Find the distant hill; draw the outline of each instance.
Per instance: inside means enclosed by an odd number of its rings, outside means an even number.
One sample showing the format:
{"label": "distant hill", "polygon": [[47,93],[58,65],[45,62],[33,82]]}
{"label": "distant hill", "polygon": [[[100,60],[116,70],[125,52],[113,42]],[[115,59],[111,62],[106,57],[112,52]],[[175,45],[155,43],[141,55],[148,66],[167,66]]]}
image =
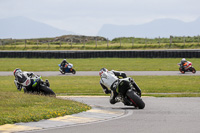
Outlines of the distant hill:
{"label": "distant hill", "polygon": [[23,39],[26,38],[36,38],[49,37],[62,36],[60,35],[76,34],[74,33],[69,31],[61,30],[46,24],[39,22],[23,17],[12,17],[14,18],[0,19],[0,39],[7,38]]}
{"label": "distant hill", "polygon": [[196,36],[200,34],[200,18],[192,22],[188,22],[188,23],[178,20],[172,19],[161,19],[155,20],[151,22],[140,25],[119,25],[105,24],[100,30],[97,35],[100,36],[102,36],[111,39],[118,37],[141,37],[145,38],[146,37],[150,38],[161,37],[169,37],[170,35],[177,36]]}

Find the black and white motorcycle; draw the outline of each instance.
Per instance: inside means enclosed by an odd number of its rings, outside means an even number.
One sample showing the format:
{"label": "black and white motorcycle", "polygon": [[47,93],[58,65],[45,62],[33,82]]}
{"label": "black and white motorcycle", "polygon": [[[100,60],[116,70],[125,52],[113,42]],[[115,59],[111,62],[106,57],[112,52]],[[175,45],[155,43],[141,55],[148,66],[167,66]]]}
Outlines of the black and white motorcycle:
{"label": "black and white motorcycle", "polygon": [[137,108],[142,109],[145,107],[145,103],[143,101],[141,97],[141,91],[135,82],[135,81],[130,82],[129,79],[131,78],[122,78],[124,79],[119,79],[120,81],[118,87],[118,94],[116,98],[119,101],[123,103],[128,106],[133,106]]}
{"label": "black and white motorcycle", "polygon": [[133,106],[137,108],[142,109],[145,107],[145,104],[141,98],[141,90],[135,82],[131,77],[127,77],[125,73],[123,72],[115,71],[113,70],[109,71],[105,68],[102,68],[99,72],[99,76],[101,77],[100,82],[100,84],[103,90],[106,94],[110,94],[111,92],[110,102],[111,104],[115,104],[117,102],[121,102],[128,106]]}
{"label": "black and white motorcycle", "polygon": [[[18,79],[20,78],[14,80],[14,82],[18,90],[21,91],[22,88],[24,91],[24,93],[40,94],[44,95],[55,96],[57,95],[52,91],[54,90],[50,89],[50,84],[48,80],[44,81],[42,80],[41,76],[37,75],[33,74],[35,73],[24,72],[18,75],[23,78]],[[26,78],[27,77],[29,78]]]}

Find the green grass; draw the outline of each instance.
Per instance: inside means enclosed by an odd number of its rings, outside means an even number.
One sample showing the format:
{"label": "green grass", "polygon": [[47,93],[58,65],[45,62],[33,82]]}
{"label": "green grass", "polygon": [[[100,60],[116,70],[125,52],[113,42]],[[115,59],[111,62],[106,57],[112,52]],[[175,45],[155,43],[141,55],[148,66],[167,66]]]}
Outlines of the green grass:
{"label": "green grass", "polygon": [[[56,39],[54,38],[48,38],[26,39],[18,39],[14,40],[10,39],[2,39],[1,42],[4,45],[1,45],[0,50],[97,50],[128,49],[184,49],[188,48],[193,49],[199,49],[200,45],[199,36],[195,36],[191,37],[189,36],[185,37],[177,36],[171,36],[171,40],[170,38],[149,38],[123,37],[115,38],[112,40],[107,40],[106,38],[100,37],[93,38],[85,36],[72,36],[74,35],[66,37],[71,40],[68,40],[64,39],[66,36],[57,37]],[[75,37],[76,38],[75,40],[71,39]],[[80,41],[74,41],[78,39]]]}
{"label": "green grass", "polygon": [[[13,76],[0,76],[0,125],[4,124],[20,122],[37,121],[42,119],[46,119],[76,113],[90,109],[90,107],[84,104],[79,103],[74,101],[57,99],[53,97],[49,97],[34,95],[29,95],[22,92],[18,92],[13,82],[14,78]],[[182,59],[178,58],[165,59],[155,58],[92,58],[90,59],[68,59],[68,61],[74,64],[74,68],[78,71],[99,71],[100,68],[105,67],[110,70],[112,69],[122,71],[178,71],[177,63]],[[200,97],[200,83],[199,85],[200,77],[198,76],[133,76],[136,82],[142,90],[144,96],[169,97],[175,96],[178,97]],[[51,89],[58,95],[105,95],[102,90],[99,84],[99,76],[52,76],[50,77],[43,77],[43,79],[48,79],[51,85]],[[12,71],[16,68],[20,68],[25,71],[58,71],[58,65],[63,59],[36,59],[14,58],[0,58],[0,71]],[[195,68],[198,70],[200,69],[200,64],[199,66],[200,59],[196,58],[188,59],[188,60],[192,62]]]}
{"label": "green grass", "polygon": [[[200,93],[200,77],[198,76],[132,76],[132,77],[140,87],[145,95],[149,93],[189,93]],[[99,83],[100,78],[97,76],[52,76],[48,77],[43,77],[43,79],[48,79],[50,83],[51,87],[50,88],[58,95],[104,95],[104,94],[101,87]],[[10,92],[17,93],[17,90],[13,82],[14,78],[13,76],[0,76],[0,92]]]}
{"label": "green grass", "polygon": [[[43,119],[46,119],[76,113],[90,109],[87,105],[68,100],[57,99],[53,97],[49,97],[34,95],[24,94],[23,91],[19,92],[16,88],[13,81],[15,77],[11,76],[0,76],[0,125],[10,123],[36,121]],[[180,97],[189,97],[193,96],[200,97],[200,83],[199,85],[200,77],[198,76],[133,76],[135,81],[142,90],[144,96],[170,97],[175,96]],[[43,79],[49,79],[51,86],[50,88],[58,95],[105,95],[99,83],[100,78],[97,76],[51,76],[49,77],[43,77]],[[165,92],[167,94],[161,94]]]}
{"label": "green grass", "polygon": [[84,104],[69,100],[65,100],[57,99],[52,97],[48,97],[36,95],[32,95],[14,92],[0,92],[0,125],[6,124],[10,124],[19,122],[23,122],[38,121],[43,119],[47,119],[61,116],[68,115],[81,112],[90,109],[90,107]]}
{"label": "green grass", "polygon": [[[38,121],[43,119],[47,119],[55,117],[63,116],[64,115],[68,115],[85,111],[91,108],[91,107],[81,103],[69,100],[55,99],[57,98],[52,97],[24,94],[21,90],[21,92],[17,91],[17,90],[13,82],[14,78],[13,76],[0,76],[0,125],[6,124],[10,124],[19,122],[23,122]],[[52,85],[54,86],[53,81],[51,80]]]}
{"label": "green grass", "polygon": [[160,43],[160,45],[157,43],[144,44],[143,42],[142,44],[122,43],[120,44],[119,42],[113,43],[112,42],[107,45],[107,43],[95,44],[94,42],[91,46],[91,44],[83,45],[85,44],[62,44],[61,46],[56,44],[52,44],[48,45],[48,44],[37,45],[29,44],[25,46],[25,44],[13,45],[8,45],[0,46],[0,50],[39,50],[130,50],[137,49],[141,50],[160,49],[200,49],[200,44],[198,43],[191,43],[187,44],[179,43],[171,43],[173,44],[167,43]]}
{"label": "green grass", "polygon": [[[142,90],[142,92],[146,94],[151,93],[200,93],[200,83],[199,85],[200,77],[198,76],[133,76],[134,79],[139,86]],[[64,76],[66,77],[48,77],[49,81],[52,81],[52,89],[56,88],[54,89],[56,93],[60,93],[60,95],[71,95],[104,95],[104,94],[101,87],[99,83],[100,78],[97,76],[90,76],[74,77],[70,77]]]}
{"label": "green grass", "polygon": [[[89,59],[67,59],[67,61],[73,64],[76,71],[99,71],[102,67],[106,67],[108,70],[112,70],[112,69],[120,71],[178,71],[179,66],[176,64],[180,62],[181,58],[91,58]],[[44,59],[36,58],[32,59],[20,58],[0,58],[0,71],[12,71],[16,68],[20,68],[24,71],[58,71],[58,64],[60,64],[63,59]],[[187,60],[191,61],[196,69],[196,70],[200,70],[200,64],[199,66],[200,59],[198,58],[187,58]]]}

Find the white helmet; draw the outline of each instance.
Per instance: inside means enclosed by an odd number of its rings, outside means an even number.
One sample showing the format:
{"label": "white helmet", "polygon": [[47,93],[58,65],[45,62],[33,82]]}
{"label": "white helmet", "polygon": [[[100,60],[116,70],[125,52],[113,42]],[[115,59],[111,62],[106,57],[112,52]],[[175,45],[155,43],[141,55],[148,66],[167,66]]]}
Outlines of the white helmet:
{"label": "white helmet", "polygon": [[186,61],[185,57],[184,59],[183,57],[181,61]]}
{"label": "white helmet", "polygon": [[107,76],[107,72],[109,71],[105,68],[102,68],[101,70],[100,68],[99,75],[101,78],[106,78]]}

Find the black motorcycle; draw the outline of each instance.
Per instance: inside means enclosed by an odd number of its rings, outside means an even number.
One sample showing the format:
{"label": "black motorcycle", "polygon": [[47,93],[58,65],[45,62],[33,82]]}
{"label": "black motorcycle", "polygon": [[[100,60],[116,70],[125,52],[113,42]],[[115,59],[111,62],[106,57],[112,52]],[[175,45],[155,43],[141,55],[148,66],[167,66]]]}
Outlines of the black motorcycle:
{"label": "black motorcycle", "polygon": [[128,79],[130,78],[123,78],[125,79],[120,79],[119,78],[120,82],[118,86],[118,94],[116,98],[119,101],[123,103],[128,106],[133,106],[137,108],[142,109],[145,107],[145,104],[141,98],[141,91],[135,82],[134,83],[134,80],[132,84]]}

